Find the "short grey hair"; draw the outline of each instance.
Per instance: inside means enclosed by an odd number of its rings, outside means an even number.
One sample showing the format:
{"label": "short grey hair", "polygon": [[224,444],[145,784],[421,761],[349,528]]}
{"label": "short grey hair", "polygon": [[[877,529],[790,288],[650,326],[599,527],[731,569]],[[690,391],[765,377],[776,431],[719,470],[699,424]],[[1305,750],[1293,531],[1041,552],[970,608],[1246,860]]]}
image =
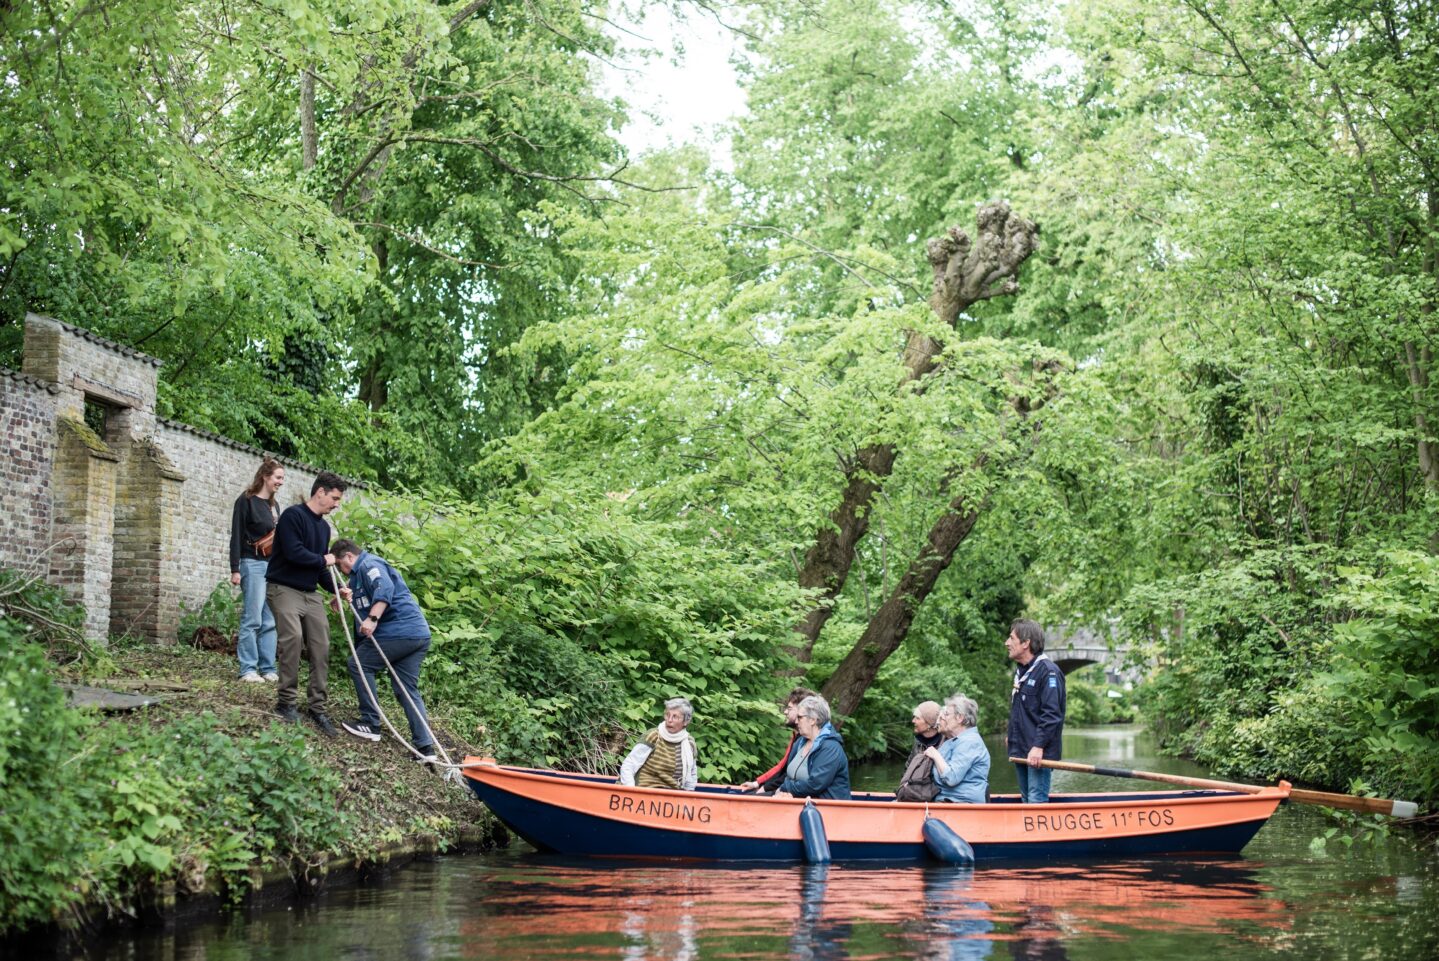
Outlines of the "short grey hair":
{"label": "short grey hair", "polygon": [[678,709],[683,713],[686,726],[693,717],[693,708],[690,701],[686,698],[682,697],[676,697],[665,701],[664,706],[665,710]]}
{"label": "short grey hair", "polygon": [[811,695],[800,702],[797,708],[797,715],[811,718],[817,721],[820,727],[831,722],[831,710],[826,700],[821,695]]}
{"label": "short grey hair", "polygon": [[945,706],[953,712],[960,720],[965,728],[975,728],[978,724],[978,706],[975,701],[961,694],[957,694],[945,700]]}

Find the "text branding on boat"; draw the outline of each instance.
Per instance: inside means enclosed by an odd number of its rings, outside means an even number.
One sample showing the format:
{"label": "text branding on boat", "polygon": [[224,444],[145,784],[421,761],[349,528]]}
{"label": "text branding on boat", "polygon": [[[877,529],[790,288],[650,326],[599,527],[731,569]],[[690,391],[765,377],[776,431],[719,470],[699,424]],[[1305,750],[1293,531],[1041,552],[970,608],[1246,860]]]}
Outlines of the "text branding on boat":
{"label": "text branding on boat", "polygon": [[1155,828],[1173,826],[1175,822],[1171,808],[1117,811],[1108,812],[1108,819],[1103,811],[1083,812],[1070,812],[1028,815],[1023,816],[1024,832],[1100,831],[1106,828],[1137,828],[1150,827]]}
{"label": "text branding on boat", "polygon": [[711,808],[706,805],[684,804],[654,799],[629,797],[611,793],[609,800],[609,810],[622,813],[703,823],[711,823]]}

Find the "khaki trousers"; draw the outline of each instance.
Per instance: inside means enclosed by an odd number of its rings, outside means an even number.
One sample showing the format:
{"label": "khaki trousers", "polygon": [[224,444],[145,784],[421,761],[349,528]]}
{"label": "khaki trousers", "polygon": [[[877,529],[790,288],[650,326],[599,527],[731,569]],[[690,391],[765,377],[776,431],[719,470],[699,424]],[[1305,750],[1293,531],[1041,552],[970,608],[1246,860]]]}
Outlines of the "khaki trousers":
{"label": "khaki trousers", "polygon": [[307,690],[308,707],[312,712],[325,713],[328,688],[329,624],[324,600],[318,592],[303,592],[284,585],[269,582],[266,586],[266,598],[274,617],[277,637],[277,663],[279,676],[277,702],[281,705],[296,705],[302,644],[307,653],[310,665]]}

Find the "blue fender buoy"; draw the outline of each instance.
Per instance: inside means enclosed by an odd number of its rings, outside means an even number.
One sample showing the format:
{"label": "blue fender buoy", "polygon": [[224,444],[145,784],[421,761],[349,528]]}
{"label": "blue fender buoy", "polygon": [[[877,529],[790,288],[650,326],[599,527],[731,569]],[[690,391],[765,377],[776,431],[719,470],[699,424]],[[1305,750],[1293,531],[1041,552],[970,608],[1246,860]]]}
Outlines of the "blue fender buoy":
{"label": "blue fender buoy", "polygon": [[825,864],[832,860],[822,817],[812,801],[807,800],[800,814],[800,821],[803,839],[805,858],[808,863]]}
{"label": "blue fender buoy", "polygon": [[931,816],[927,816],[921,828],[926,848],[935,858],[946,863],[973,865],[975,858],[972,847],[960,835],[944,822]]}

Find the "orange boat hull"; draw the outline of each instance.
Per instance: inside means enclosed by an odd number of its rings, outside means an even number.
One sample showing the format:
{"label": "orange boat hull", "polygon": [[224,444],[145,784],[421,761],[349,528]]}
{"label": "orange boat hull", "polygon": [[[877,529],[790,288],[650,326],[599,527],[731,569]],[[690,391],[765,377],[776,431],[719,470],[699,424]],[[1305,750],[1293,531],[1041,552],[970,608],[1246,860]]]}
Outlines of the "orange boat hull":
{"label": "orange boat hull", "polygon": [[[890,795],[861,795],[850,801],[817,801],[830,848],[835,860],[917,861],[929,859],[921,830],[927,815],[942,820],[972,846],[977,859],[1063,860],[1086,857],[1237,853],[1258,831],[1289,792],[1286,785],[1251,794],[1210,791],[1138,792],[1055,796],[1047,805],[1023,805],[1001,797],[984,806],[895,802]],[[717,860],[804,860],[799,814],[806,801],[743,795],[728,787],[705,785],[693,792],[618,786],[614,778],[500,766],[487,759],[467,758],[464,771],[468,784],[502,821],[536,847],[565,854],[618,857],[628,856]]]}

